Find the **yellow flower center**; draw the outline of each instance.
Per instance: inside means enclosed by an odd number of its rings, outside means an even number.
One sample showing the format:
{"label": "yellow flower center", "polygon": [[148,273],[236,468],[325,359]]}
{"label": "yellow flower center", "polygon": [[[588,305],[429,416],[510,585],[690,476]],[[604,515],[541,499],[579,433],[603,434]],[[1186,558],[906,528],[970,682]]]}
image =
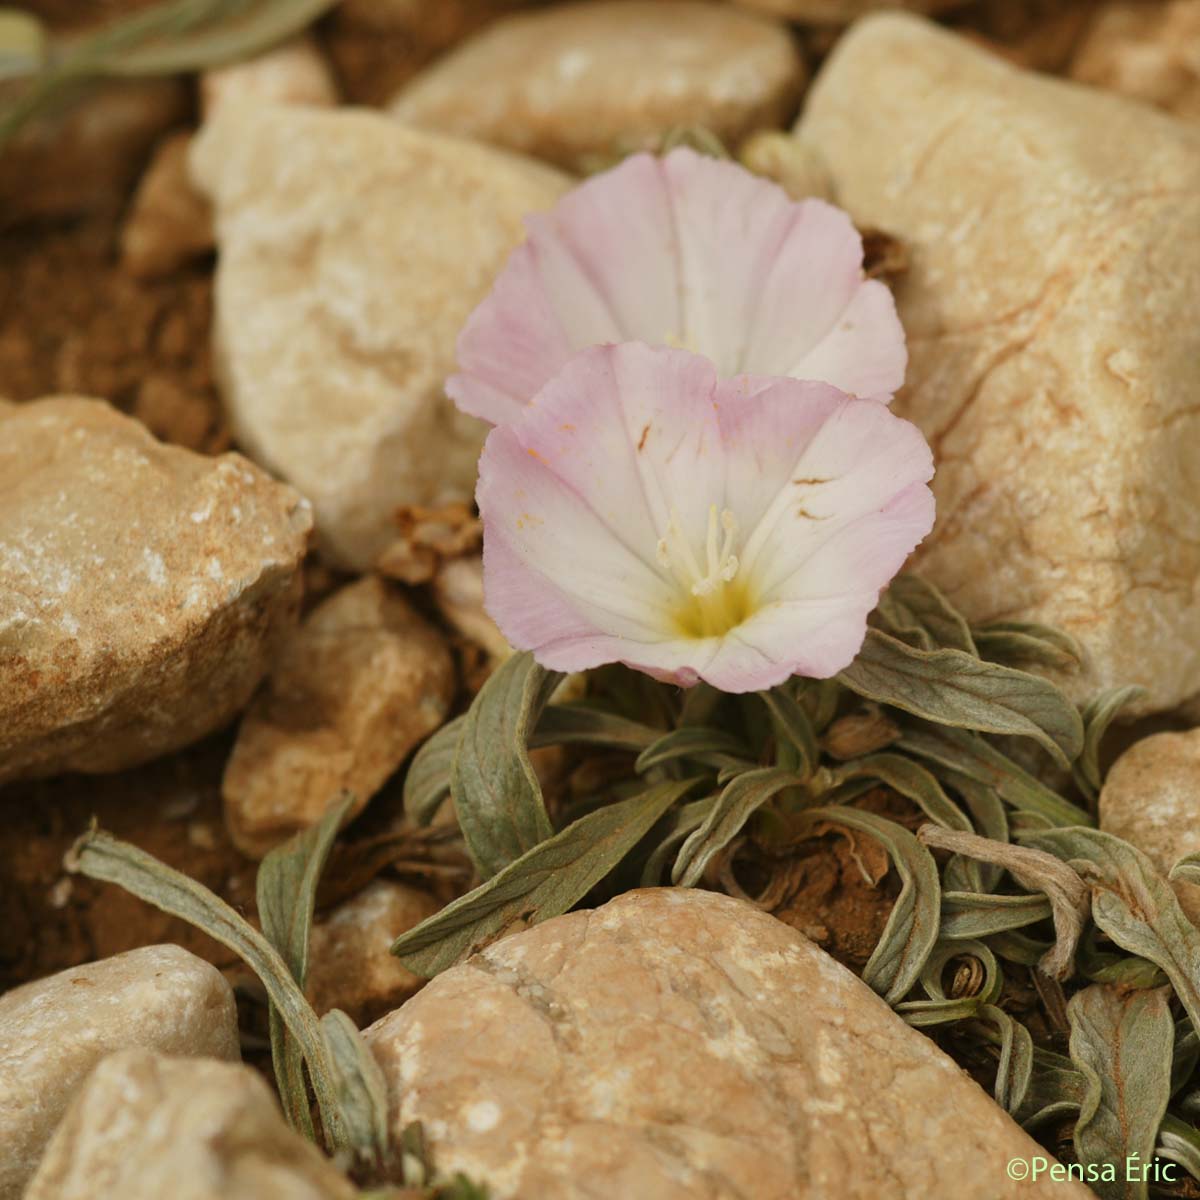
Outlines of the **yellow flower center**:
{"label": "yellow flower center", "polygon": [[666,531],[657,544],[656,555],[658,563],[669,571],[680,587],[679,602],[672,615],[676,634],[691,638],[719,637],[744,621],[750,614],[751,605],[746,584],[735,549],[738,524],[731,510],[718,511],[715,504],[710,506],[705,545],[705,563],[702,567],[680,525],[677,512],[672,510]]}

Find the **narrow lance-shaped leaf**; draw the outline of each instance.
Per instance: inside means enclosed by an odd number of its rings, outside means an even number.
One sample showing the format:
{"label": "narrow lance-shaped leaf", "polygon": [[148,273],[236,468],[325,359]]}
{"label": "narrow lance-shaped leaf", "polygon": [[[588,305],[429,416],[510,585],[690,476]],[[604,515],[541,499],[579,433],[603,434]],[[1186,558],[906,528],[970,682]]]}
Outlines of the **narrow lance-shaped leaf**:
{"label": "narrow lance-shaped leaf", "polygon": [[934,825],[924,825],[918,831],[918,837],[924,844],[982,860],[1006,869],[1018,883],[1032,891],[1041,892],[1050,902],[1056,935],[1055,945],[1040,964],[1043,971],[1054,979],[1065,980],[1073,973],[1075,951],[1089,915],[1089,891],[1077,873],[1052,854],[1029,847],[994,841],[974,834],[944,829]]}
{"label": "narrow lance-shaped leaf", "polygon": [[758,693],[772,719],[777,737],[791,752],[796,772],[806,779],[815,771],[819,763],[820,752],[812,722],[807,712],[789,693],[784,686],[773,690]]}
{"label": "narrow lance-shaped leaf", "polygon": [[662,839],[648,857],[643,867],[640,882],[641,887],[653,887],[661,884],[663,871],[667,861],[689,835],[702,824],[711,812],[719,799],[719,793],[678,806],[669,816],[670,825]]}
{"label": "narrow lance-shaped leaf", "polygon": [[941,921],[942,936],[949,938],[972,938],[985,937],[1025,927],[1051,917],[1051,905],[1043,895],[1003,895],[946,891],[942,894]]}
{"label": "narrow lance-shaped leaf", "polygon": [[583,704],[547,705],[528,740],[530,748],[554,745],[586,745],[640,753],[662,736],[661,730],[604,710]]}
{"label": "narrow lance-shaped leaf", "polygon": [[1146,694],[1145,688],[1134,685],[1110,689],[1095,698],[1083,709],[1082,719],[1085,730],[1083,748],[1073,768],[1073,773],[1077,784],[1084,793],[1093,799],[1098,796],[1102,782],[1099,763],[1099,754],[1102,741],[1112,722],[1126,705]]}
{"label": "narrow lance-shaped leaf", "polygon": [[893,754],[877,754],[854,760],[845,766],[834,771],[833,776],[837,783],[860,778],[877,779],[916,804],[933,821],[946,828],[972,833],[973,827],[969,819],[946,793],[933,775],[920,764],[905,756]]}
{"label": "narrow lance-shaped leaf", "polygon": [[1174,1032],[1165,989],[1123,992],[1105,985],[1091,985],[1072,996],[1067,1009],[1071,1027],[1070,1055],[1087,1083],[1074,1134],[1074,1144],[1080,1163],[1100,1168],[1107,1164],[1120,1164],[1116,1180],[1097,1179],[1092,1185],[1102,1200],[1147,1200],[1148,1186],[1141,1172],[1123,1169],[1131,1161],[1148,1164],[1153,1156],[1157,1132],[1168,1105]]}
{"label": "narrow lance-shaped leaf", "polygon": [[114,883],[161,910],[185,920],[237,954],[257,974],[288,1030],[302,1048],[331,1149],[352,1149],[337,1102],[334,1067],[317,1018],[294,979],[291,970],[270,942],[210,890],[137,848],[94,828],[76,842],[67,859],[68,868],[92,878]]}
{"label": "narrow lance-shaped leaf", "polygon": [[[1196,1180],[1200,1182],[1200,1130],[1168,1113],[1160,1126],[1155,1153],[1157,1157],[1179,1165]],[[1172,1177],[1166,1182],[1179,1182],[1182,1177],[1179,1171],[1172,1171]]]}
{"label": "narrow lance-shaped leaf", "polygon": [[1032,1037],[1027,1028],[997,1006],[989,1004],[981,1007],[977,1016],[994,1024],[1001,1037],[1001,1049],[994,1089],[995,1100],[1012,1115],[1016,1116],[1026,1102],[1033,1073],[1034,1049]]}
{"label": "narrow lance-shaped leaf", "polygon": [[771,767],[742,772],[728,783],[701,825],[687,839],[680,850],[672,871],[672,883],[689,888],[699,882],[710,859],[732,841],[758,809],[781,791],[802,782],[794,774]]}
{"label": "narrow lance-shaped leaf", "polygon": [[371,1164],[377,1172],[385,1169],[390,1157],[387,1086],[383,1072],[351,1018],[341,1010],[333,1009],[321,1019],[320,1025],[329,1053],[329,1060],[333,1068],[333,1087],[349,1140],[361,1162]]}
{"label": "narrow lance-shaped leaf", "polygon": [[1098,830],[1077,828],[1055,830],[1029,835],[1027,842],[1071,863],[1092,889],[1092,914],[1095,924],[1117,944],[1127,951],[1157,964],[1164,971],[1196,1030],[1200,1033],[1200,932],[1186,917],[1169,883],[1160,876],[1146,854],[1113,835]]}
{"label": "narrow lance-shaped leaf", "polygon": [[486,681],[466,715],[452,771],[451,787],[456,813],[471,857],[485,880],[552,835],[539,784],[528,755],[528,741],[548,698],[562,676],[541,669],[528,652],[512,656]]}
{"label": "narrow lance-shaped leaf", "polygon": [[466,718],[465,713],[444,725],[425,741],[416,754],[405,776],[403,799],[405,812],[410,822],[417,826],[428,825],[450,793],[453,767]]}
{"label": "narrow lance-shaped leaf", "polygon": [[905,641],[914,641],[924,649],[951,648],[973,655],[978,653],[968,623],[934,585],[919,575],[901,574],[894,579],[880,601],[878,613],[891,632]]}
{"label": "narrow lance-shaped leaf", "polygon": [[[263,933],[283,959],[301,990],[306,982],[310,935],[318,882],[341,825],[353,802],[353,796],[346,795],[328,811],[319,823],[269,852],[261,862],[256,881],[257,904]],[[285,1114],[293,1126],[315,1140],[303,1070],[303,1056],[299,1045],[289,1032],[276,1007],[270,1004],[269,1019],[272,1059]]]}
{"label": "narrow lance-shaped leaf", "polygon": [[753,765],[746,759],[747,751],[737,738],[721,731],[701,726],[685,726],[663,734],[641,752],[635,764],[638,773],[643,773],[657,766],[686,760],[717,769],[728,767],[747,769]]}
{"label": "narrow lance-shaped leaf", "polygon": [[862,697],[888,704],[938,724],[996,734],[1022,735],[1035,740],[1066,768],[1083,748],[1083,727],[1079,713],[1059,689],[1045,679],[1007,667],[984,662],[960,650],[919,651],[875,629],[869,629],[857,659],[838,676],[839,681]]}
{"label": "narrow lance-shaped leaf", "polygon": [[890,855],[902,885],[880,939],[862,974],[863,980],[892,1004],[902,1000],[917,979],[938,938],[939,928],[940,886],[937,866],[930,853],[907,829],[883,817],[857,809],[840,806],[830,806],[805,811],[804,820],[832,822],[865,832],[881,843]]}
{"label": "narrow lance-shaped leaf", "polygon": [[1072,670],[1082,664],[1082,650],[1077,641],[1066,633],[1048,626],[1019,622],[994,622],[973,628],[976,645],[982,657],[1011,665],[1028,664],[1056,670]]}
{"label": "narrow lance-shaped leaf", "polygon": [[698,779],[660,783],[629,799],[595,810],[529,851],[498,874],[398,938],[391,949],[412,972],[430,978],[520,922],[535,923],[566,912],[614,869],[669,809],[698,783]]}

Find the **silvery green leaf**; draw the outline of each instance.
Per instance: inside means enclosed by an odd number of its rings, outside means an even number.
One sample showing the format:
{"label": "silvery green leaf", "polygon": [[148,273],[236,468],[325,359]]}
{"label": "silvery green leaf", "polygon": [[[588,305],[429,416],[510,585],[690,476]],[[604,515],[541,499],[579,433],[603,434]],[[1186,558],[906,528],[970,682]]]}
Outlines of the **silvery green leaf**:
{"label": "silvery green leaf", "polygon": [[727,784],[703,822],[683,843],[672,870],[672,882],[679,886],[690,887],[699,882],[710,859],[734,839],[757,810],[781,791],[802,782],[795,774],[772,767],[741,772]]}
{"label": "silvery green leaf", "polygon": [[350,1017],[341,1010],[332,1009],[321,1020],[320,1025],[329,1053],[329,1060],[333,1068],[333,1087],[345,1126],[347,1138],[359,1162],[372,1165],[377,1171],[385,1168],[390,1156],[387,1086],[382,1070]]}
{"label": "silvery green leaf", "polygon": [[405,776],[403,795],[405,812],[410,822],[417,827],[430,824],[444,801],[450,795],[452,770],[466,718],[464,713],[444,725],[425,741],[416,754]]}
{"label": "silvery green leaf", "polygon": [[11,8],[0,9],[0,81],[32,74],[42,66],[46,56],[47,38],[45,27],[39,19],[31,13]]}
{"label": "silvery green leaf", "polygon": [[793,681],[796,685],[795,697],[805,710],[815,731],[819,735],[827,728],[835,716],[844,693],[842,687],[835,678],[818,680],[805,679]]}
{"label": "silvery green leaf", "polygon": [[114,883],[163,911],[187,921],[238,955],[258,976],[279,1016],[302,1050],[331,1150],[352,1149],[337,1100],[334,1069],[320,1024],[288,966],[270,941],[210,890],[135,847],[94,828],[77,840],[67,859],[68,869],[95,879]]}
{"label": "silvery green leaf", "polygon": [[922,988],[931,1000],[944,1000],[948,998],[944,990],[943,977],[947,964],[956,959],[970,958],[975,960],[983,970],[982,983],[973,993],[972,997],[982,1003],[991,1003],[999,996],[1003,983],[1003,977],[996,956],[987,945],[976,940],[951,940],[939,938],[922,969],[919,979]]}
{"label": "silvery green leaf", "polygon": [[[1156,1135],[1168,1105],[1175,1029],[1167,1002],[1167,989],[1124,991],[1104,985],[1092,985],[1075,994],[1068,1004],[1071,1057],[1087,1083],[1074,1133],[1074,1145],[1081,1164],[1124,1164],[1131,1159],[1149,1163],[1155,1149]],[[1138,1174],[1121,1170],[1116,1181],[1095,1180],[1092,1185],[1102,1200],[1147,1200],[1148,1186]]]}
{"label": "silvery green leaf", "polygon": [[908,726],[897,747],[925,760],[938,764],[943,779],[962,795],[966,793],[959,783],[961,776],[992,787],[1003,800],[1015,809],[1041,815],[1054,825],[1091,825],[1093,820],[1086,811],[1069,802],[1028,773],[977,734],[957,729]]}
{"label": "silvery green leaf", "polygon": [[808,810],[804,814],[805,820],[823,821],[850,827],[873,836],[888,851],[902,884],[879,942],[863,970],[862,980],[892,1004],[900,1002],[917,980],[939,936],[940,885],[937,866],[929,851],[907,830],[893,821],[869,812],[837,805]]}
{"label": "silvery green leaf", "polygon": [[1074,638],[1062,631],[1049,626],[1020,622],[993,622],[974,627],[973,632],[979,652],[984,658],[1012,665],[1027,664],[1055,670],[1071,670],[1080,667],[1083,657],[1082,648]]}
{"label": "silvery green leaf", "polygon": [[1070,862],[1092,889],[1092,916],[1096,925],[1115,943],[1133,954],[1156,964],[1164,971],[1194,1027],[1200,1032],[1200,931],[1187,919],[1169,883],[1163,879],[1145,854],[1116,836],[1094,829],[1075,828],[1053,830],[1028,836],[1027,842]]}
{"label": "silvery green leaf", "polygon": [[546,703],[562,676],[542,669],[527,652],[509,657],[484,684],[466,715],[451,775],[451,791],[468,852],[485,880],[552,835],[538,780],[528,756],[528,742]]}
{"label": "silvery green leaf", "polygon": [[895,577],[880,600],[876,615],[894,636],[928,650],[947,648],[959,650],[971,655],[977,655],[976,646],[967,622],[934,585],[918,575],[902,574]]}
{"label": "silvery green leaf", "polygon": [[855,779],[867,778],[877,780],[914,802],[931,820],[944,827],[973,833],[973,826],[967,817],[942,788],[935,777],[920,764],[905,756],[885,753],[860,758],[832,771],[833,781],[838,784]]}
{"label": "silvery green leaf", "polygon": [[744,771],[754,766],[747,758],[747,751],[738,739],[722,731],[702,726],[685,726],[661,735],[640,754],[635,764],[636,772],[642,773],[667,763],[686,760],[715,769],[731,768]]}
{"label": "silvery green leaf", "polygon": [[806,710],[791,695],[785,686],[758,693],[769,713],[781,748],[789,751],[787,758],[778,764],[807,779],[819,765],[820,752],[812,722]]}
{"label": "silvery green leaf", "polygon": [[679,718],[679,725],[711,725],[725,697],[722,693],[703,681],[686,690],[684,695]]}
{"label": "silvery green leaf", "polygon": [[1185,1019],[1175,1024],[1175,1042],[1171,1078],[1171,1095],[1175,1095],[1188,1083],[1200,1061],[1200,1037],[1191,1026],[1190,1020]]}
{"label": "silvery green leaf", "polygon": [[626,800],[597,809],[536,846],[480,886],[400,936],[391,949],[412,972],[430,978],[521,923],[532,924],[567,911],[608,875],[671,807],[697,785],[697,779],[659,783]]}
{"label": "silvery green leaf", "polygon": [[1159,1128],[1155,1153],[1160,1158],[1176,1163],[1195,1179],[1200,1181],[1200,1130],[1168,1113],[1164,1118]]}
{"label": "silvery green leaf", "polygon": [[610,712],[581,703],[551,705],[545,708],[528,743],[532,748],[554,745],[586,745],[639,753],[648,747],[662,735],[662,731]]}
{"label": "silvery green leaf", "polygon": [[980,1007],[979,998],[952,999],[904,1001],[894,1005],[895,1012],[902,1017],[906,1023],[915,1028],[926,1028],[968,1019],[976,1016]]}
{"label": "silvery green leaf", "polygon": [[[341,825],[354,800],[346,794],[317,825],[296,835],[264,856],[256,878],[257,905],[262,932],[286,963],[299,989],[305,988],[311,928],[318,882]],[[293,1127],[315,1140],[303,1070],[303,1057],[300,1046],[291,1035],[273,1003],[268,1006],[272,1060],[285,1114]]]}
{"label": "silvery green leaf", "polygon": [[1146,689],[1131,685],[1110,689],[1096,697],[1085,706],[1082,715],[1085,731],[1083,749],[1073,769],[1073,774],[1080,789],[1093,800],[1098,796],[1102,782],[1099,764],[1099,751],[1104,736],[1112,722],[1128,703],[1145,695]]}
{"label": "silvery green leaf", "polygon": [[1175,862],[1169,873],[1168,879],[1173,882],[1183,882],[1195,885],[1200,885],[1200,853],[1192,853],[1183,856]]}
{"label": "silvery green leaf", "polygon": [[836,678],[859,696],[892,706],[937,724],[989,733],[1027,736],[1038,742],[1065,768],[1083,748],[1083,727],[1079,713],[1058,688],[1043,678],[996,664],[986,663],[963,651],[946,649],[929,652],[915,649],[870,627],[857,659]]}
{"label": "silvery green leaf", "polygon": [[640,886],[645,887],[659,886],[662,882],[662,875],[667,862],[687,837],[704,822],[718,801],[719,793],[678,806],[668,815],[669,828],[645,862],[640,879]]}
{"label": "silvery green leaf", "polygon": [[941,916],[942,935],[947,938],[979,938],[1024,927],[1051,917],[1050,902],[1042,895],[1005,895],[947,892],[942,895]]}
{"label": "silvery green leaf", "polygon": [[[987,838],[1001,842],[1009,841],[1009,828],[1007,811],[996,789],[966,776],[955,774],[953,785],[967,807],[976,830]],[[956,855],[950,860],[943,874],[943,885],[946,890],[953,890],[986,892],[994,890],[1003,870],[994,864],[983,863]]]}
{"label": "silvery green leaf", "polygon": [[1035,966],[1050,949],[1052,943],[1023,934],[1015,930],[1007,930],[989,936],[988,944],[1000,958],[1026,966]]}
{"label": "silvery green leaf", "polygon": [[980,1006],[978,1017],[994,1025],[1000,1036],[1000,1057],[994,1087],[994,1096],[998,1104],[1015,1117],[1026,1102],[1033,1074],[1034,1050],[1032,1037],[1026,1027],[994,1004]]}

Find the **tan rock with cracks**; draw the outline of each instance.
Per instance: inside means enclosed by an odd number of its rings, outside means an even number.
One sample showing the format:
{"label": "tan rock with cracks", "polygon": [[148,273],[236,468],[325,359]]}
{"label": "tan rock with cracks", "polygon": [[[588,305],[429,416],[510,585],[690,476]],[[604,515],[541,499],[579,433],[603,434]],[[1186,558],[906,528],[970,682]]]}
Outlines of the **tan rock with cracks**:
{"label": "tan rock with cracks", "polygon": [[[1145,852],[1165,877],[1180,857],[1200,851],[1200,727],[1186,732],[1154,734],[1139,741],[1122,754],[1107,775],[1099,801],[1100,828],[1123,839]],[[1193,922],[1200,924],[1200,886],[1177,880],[1172,885],[1184,909]]]}
{"label": "tan rock with cracks", "polygon": [[298,572],[312,518],[306,502],[237,454],[208,457],[157,442],[142,426],[99,401],[60,396],[22,405],[0,404],[0,680],[0,781],[72,771],[107,772],[140,763],[190,743],[223,725],[244,706],[264,673],[280,639],[295,624],[301,583]]}
{"label": "tan rock with cracks", "polygon": [[500,144],[577,169],[588,169],[624,152],[655,146],[663,133],[677,126],[703,126],[731,145],[754,128],[779,125],[793,114],[804,80],[804,66],[791,35],[781,27],[729,5],[693,2],[664,5],[658,0],[591,0],[585,3],[519,13],[496,21],[406,84],[389,108],[407,123]]}
{"label": "tan rock with cracks", "polygon": [[360,1028],[397,1007],[422,986],[424,980],[410,973],[389,950],[395,939],[438,911],[440,905],[427,893],[405,884],[378,878],[316,923],[312,929],[306,993],[319,1016],[336,1007],[349,1014]]}
{"label": "tan rock with cracks", "polygon": [[97,1063],[118,1050],[141,1046],[167,1054],[236,1060],[240,1057],[235,1000],[230,986],[216,968],[175,945],[145,947],[59,973],[0,995],[0,1200],[16,1200],[31,1177],[46,1144],[62,1116]]}
{"label": "tan rock with cracks", "polygon": [[249,58],[208,69],[200,73],[199,88],[203,118],[210,121],[224,105],[248,103],[266,104],[279,103],[325,107],[337,106],[339,99],[338,90],[331,67],[315,39],[310,34],[300,34]]}
{"label": "tan rock with cracks", "polygon": [[421,1119],[439,1168],[485,1181],[496,1199],[576,1200],[604,1196],[659,1200],[857,1200],[1007,1200],[1023,1196],[1081,1200],[1091,1193],[1067,1183],[1019,1184],[1006,1178],[1007,1161],[1044,1153],[962,1070],[849,972],[791,928],[741,901],[702,891],[659,889],[628,893],[597,910],[570,914],[502,940],[435,979],[404,1007],[372,1026],[365,1036],[388,1079],[393,1130]]}
{"label": "tan rock with cracks", "polygon": [[278,1104],[262,1077],[249,1067],[220,1062],[166,1057],[147,1050],[126,1050],[108,1057],[97,1067],[75,1099],[49,1145],[24,1200],[354,1200],[358,1192],[315,1147],[286,1125]]}
{"label": "tan rock with cracks", "polygon": [[344,790],[354,794],[356,814],[403,761],[413,746],[444,722],[456,686],[453,660],[442,636],[410,608],[397,591],[375,576],[367,576],[326,598],[282,648],[265,687],[245,715],[222,784],[227,824],[235,844],[245,853],[257,858],[292,834],[317,822]]}
{"label": "tan rock with cracks", "polygon": [[1186,120],[1200,121],[1200,0],[1170,0],[1166,3],[1146,3],[1142,0],[1119,0],[1102,5],[1070,64],[1070,75],[1079,81],[1112,90],[1162,108]]}
{"label": "tan rock with cracks", "polygon": [[1081,697],[1103,686],[1138,682],[1150,691],[1144,710],[1167,709],[1200,690],[1200,414],[1196,388],[1200,327],[1191,315],[1200,309],[1200,130],[1121,98],[1012,68],[947,31],[911,17],[888,15],[863,20],[844,36],[815,83],[797,134],[829,165],[837,196],[860,226],[884,229],[907,246],[912,260],[896,291],[911,350],[907,384],[895,407],[922,427],[936,451],[937,524],[915,561],[973,619],[1035,620],[1060,626],[1079,636],[1090,656],[1089,670],[1070,684]]}
{"label": "tan rock with cracks", "polygon": [[233,433],[247,453],[296,485],[316,506],[319,546],[338,565],[367,570],[395,536],[396,507],[470,499],[485,426],[458,413],[442,390],[455,365],[455,339],[513,247],[523,239],[522,215],[551,205],[568,184],[565,176],[489,147],[411,130],[381,113],[346,109],[326,111],[279,106],[224,106],[197,138],[192,155],[192,176],[215,201],[220,252],[215,299],[216,364]]}

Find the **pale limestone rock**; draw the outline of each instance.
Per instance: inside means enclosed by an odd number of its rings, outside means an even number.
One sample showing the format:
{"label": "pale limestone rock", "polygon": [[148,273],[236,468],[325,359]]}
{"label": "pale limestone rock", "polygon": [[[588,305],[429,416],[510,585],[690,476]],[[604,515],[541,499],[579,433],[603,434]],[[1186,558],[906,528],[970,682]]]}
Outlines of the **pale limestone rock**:
{"label": "pale limestone rock", "polygon": [[19,1198],[59,1120],[96,1064],[117,1050],[140,1046],[167,1054],[236,1060],[240,1057],[234,996],[228,983],[214,967],[175,945],[158,945],[135,950],[90,964],[70,969],[0,995],[0,1200]]}
{"label": "pale limestone rock", "polygon": [[[120,205],[158,139],[187,113],[186,88],[175,79],[109,80],[87,87],[79,96],[32,119],[5,145],[0,166],[0,226],[16,220],[68,217]],[[24,84],[0,82],[0,107],[9,102]]]}
{"label": "pale limestone rock", "polygon": [[439,910],[440,906],[428,893],[398,882],[378,878],[312,927],[306,992],[319,1016],[336,1007],[348,1013],[360,1027],[391,1011],[419,989],[425,981],[409,972],[389,950],[396,938]]}
{"label": "pale limestone rock", "polygon": [[861,227],[875,227],[897,236],[912,258],[896,294],[911,354],[907,386],[895,406],[924,430],[936,451],[938,523],[915,561],[972,619],[1034,620],[1062,626],[1083,640],[1091,669],[1070,683],[1080,697],[1102,686],[1138,682],[1150,691],[1143,710],[1166,709],[1200,690],[1200,409],[1195,400],[1200,327],[1190,315],[1200,309],[1200,131],[1124,99],[1014,69],[950,33],[914,18],[887,14],[862,21],[844,36],[813,87],[798,134],[830,167],[837,198]]}
{"label": "pale limestone rock", "polygon": [[606,1196],[658,1200],[824,1200],[1002,1200],[1038,1197],[1082,1200],[1091,1193],[1069,1184],[1022,1185],[1007,1181],[1007,1160],[1044,1153],[984,1092],[925,1036],[909,1027],[860,981],[794,930],[747,904],[715,893],[676,889],[631,892],[595,911],[569,914],[507,938],[436,978],[402,1008],[371,1027],[365,1035],[389,1082],[393,1129],[421,1119],[439,1168],[487,1181],[496,1200],[519,1196],[563,1200]]}
{"label": "pale limestone rock", "polygon": [[214,459],[157,442],[142,426],[99,401],[59,396],[21,405],[0,405],[0,675],[0,781],[72,771],[108,772],[136,764],[181,747],[220,727],[244,706],[266,670],[278,642],[295,624],[310,510],[298,495],[234,453]]}
{"label": "pale limestone rock", "polygon": [[1200,0],[1171,0],[1167,3],[1130,2],[1119,0],[1105,4],[1096,16],[1071,64],[1070,75],[1079,81],[1112,90],[1155,105],[1187,120],[1200,121]]}
{"label": "pale limestone rock", "polygon": [[225,108],[199,134],[192,155],[192,176],[215,201],[220,252],[216,291],[215,336],[217,365],[233,433],[247,452],[301,489],[315,504],[320,546],[333,563],[366,570],[395,537],[392,514],[398,506],[466,500],[473,494],[476,461],[485,431],[482,423],[458,413],[442,389],[454,367],[456,335],[523,234],[522,215],[552,204],[568,184],[558,173],[494,149],[409,129],[383,114],[345,109],[331,111],[269,106]]}
{"label": "pale limestone rock", "polygon": [[802,23],[822,25],[844,25],[867,13],[882,9],[900,8],[919,13],[932,14],[960,5],[964,0],[736,0],[741,6]]}
{"label": "pale limestone rock", "polygon": [[512,654],[513,650],[484,608],[482,556],[474,555],[444,562],[439,567],[433,582],[433,595],[438,608],[444,618],[460,633],[483,649],[492,663],[499,664]]}
{"label": "pale limestone rock", "polygon": [[188,155],[192,138],[189,132],[173,134],[159,145],[139,184],[121,232],[122,264],[137,278],[152,278],[171,273],[191,260],[213,249],[214,241],[211,212],[205,198],[195,190],[188,176]]}
{"label": "pale limestone rock", "polygon": [[327,597],[305,620],[298,633],[283,645],[265,686],[245,716],[222,782],[227,826],[237,847],[257,858],[294,833],[317,822],[344,790],[355,795],[354,814],[361,810],[418,742],[444,722],[455,687],[454,663],[442,636],[411,609],[398,593],[377,577],[367,576]]}
{"label": "pale limestone rock", "polygon": [[[1146,853],[1165,877],[1177,860],[1185,855],[1200,852],[1200,727],[1186,732],[1156,734],[1138,741],[1122,755],[1107,774],[1099,802],[1100,829],[1122,838]],[[1171,884],[1192,922],[1200,923],[1200,886],[1177,880]]]}
{"label": "pale limestone rock", "polygon": [[75,1099],[49,1145],[24,1200],[354,1200],[358,1192],[317,1149],[286,1125],[277,1102],[261,1076],[247,1066],[212,1061],[171,1058],[141,1048],[112,1054],[95,1069]]}
{"label": "pale limestone rock", "polygon": [[695,2],[663,5],[659,0],[590,0],[584,3],[519,13],[494,22],[408,83],[390,105],[392,114],[413,125],[478,138],[582,170],[624,152],[655,146],[672,127],[700,124],[731,144],[756,127],[779,125],[793,113],[804,81],[803,63],[790,34],[781,27],[727,5]]}
{"label": "pale limestone rock", "polygon": [[223,105],[249,103],[263,104],[282,103],[329,108],[338,105],[338,90],[330,67],[315,39],[310,34],[300,34],[253,57],[203,71],[199,83],[202,115],[206,121],[212,119]]}

